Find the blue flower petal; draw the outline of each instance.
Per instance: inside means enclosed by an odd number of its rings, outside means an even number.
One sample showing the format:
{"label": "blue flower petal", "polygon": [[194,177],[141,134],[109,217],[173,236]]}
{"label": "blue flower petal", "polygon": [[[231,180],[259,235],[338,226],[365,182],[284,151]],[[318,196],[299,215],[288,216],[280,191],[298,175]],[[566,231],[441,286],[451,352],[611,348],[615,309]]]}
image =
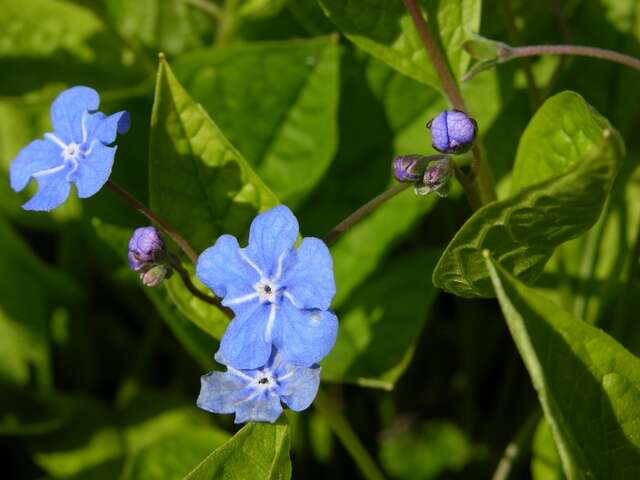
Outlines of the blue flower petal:
{"label": "blue flower petal", "polygon": [[49,211],[55,208],[61,204],[68,198],[70,191],[70,184],[67,178],[70,167],[66,165],[60,165],[59,167],[55,167],[49,171],[40,172],[35,177],[38,183],[38,191],[31,199],[22,206],[25,210],[42,211]]}
{"label": "blue flower petal", "polygon": [[[224,297],[227,302],[255,293],[253,286],[260,278],[258,274],[243,257],[236,238],[230,235],[221,235],[213,246],[207,249],[199,256],[196,268],[196,276],[219,297]],[[243,305],[239,304],[237,314],[241,313]],[[232,303],[231,308],[236,311]]]}
{"label": "blue flower petal", "polygon": [[274,327],[274,337],[273,342],[286,361],[301,366],[310,366],[317,363],[329,353],[336,341],[338,326],[337,318],[331,311],[313,310],[300,310],[285,300],[281,305],[278,312],[278,317]]}
{"label": "blue flower petal", "polygon": [[247,388],[247,381],[236,375],[230,372],[211,372],[201,377],[201,389],[197,401],[198,408],[215,413],[224,414],[235,413],[236,405],[250,396],[253,392]]}
{"label": "blue flower petal", "polygon": [[264,277],[273,277],[277,272],[279,263],[284,262],[285,258],[295,244],[298,235],[299,227],[297,220],[289,208],[281,204],[257,216],[253,221],[250,228],[249,242],[245,252],[256,264],[262,272]]}
{"label": "blue flower petal", "polygon": [[235,420],[235,424],[244,423],[249,421],[268,422],[273,423],[279,418],[283,411],[279,397],[274,393],[262,393],[253,399],[245,401],[237,405]]}
{"label": "blue flower petal", "polygon": [[327,310],[336,292],[333,271],[332,258],[326,245],[322,240],[310,237],[304,239],[296,252],[296,260],[290,268],[285,272],[280,284],[285,287],[291,301],[299,308]]}
{"label": "blue flower petal", "polygon": [[13,190],[20,191],[26,187],[30,180],[33,174],[39,171],[47,170],[63,164],[63,159],[61,155],[61,147],[48,140],[35,140],[21,150],[16,158],[12,163],[10,167],[10,183]]}
{"label": "blue flower petal", "polygon": [[87,198],[98,192],[107,181],[111,173],[116,151],[116,147],[108,147],[97,141],[91,146],[91,154],[86,157],[79,159],[76,171],[70,176],[70,180],[75,183],[78,191],[79,198]]}
{"label": "blue flower petal", "polygon": [[433,119],[429,127],[432,135],[432,145],[436,150],[444,152],[448,151],[449,147],[449,136],[447,122],[447,111],[441,113]]}
{"label": "blue flower petal", "polygon": [[53,102],[50,110],[52,125],[57,136],[65,143],[69,143],[73,141],[77,143],[82,142],[82,115],[84,111],[92,112],[97,110],[100,103],[100,99],[98,94],[94,89],[84,86],[76,86],[62,92]]}
{"label": "blue flower petal", "polygon": [[236,316],[231,322],[221,340],[220,347],[220,354],[226,363],[238,369],[253,369],[263,367],[267,362],[271,353],[271,344],[265,340],[265,331],[269,318],[271,307],[267,304],[260,304],[250,316]]}
{"label": "blue flower petal", "polygon": [[123,111],[107,116],[100,111],[90,115],[85,124],[88,139],[96,138],[101,142],[108,145],[114,143],[118,134],[123,134],[127,133],[130,127],[130,114],[126,111]]}
{"label": "blue flower petal", "polygon": [[289,365],[278,370],[278,378],[283,379],[278,381],[280,385],[279,392],[282,401],[291,409],[295,411],[302,411],[309,407],[315,398],[317,394],[320,382],[320,366],[315,366],[308,368]]}

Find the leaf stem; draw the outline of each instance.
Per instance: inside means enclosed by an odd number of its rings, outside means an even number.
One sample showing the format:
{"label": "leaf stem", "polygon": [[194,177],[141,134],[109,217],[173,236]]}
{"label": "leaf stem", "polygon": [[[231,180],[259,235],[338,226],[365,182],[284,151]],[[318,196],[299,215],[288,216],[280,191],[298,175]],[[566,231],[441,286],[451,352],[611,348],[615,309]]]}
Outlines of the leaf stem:
{"label": "leaf stem", "polygon": [[520,428],[513,439],[509,443],[506,447],[502,456],[492,477],[492,480],[507,480],[513,468],[531,441],[535,432],[536,427],[541,416],[541,411],[540,407],[536,407]]}
{"label": "leaf stem", "polygon": [[320,389],[315,400],[314,404],[325,420],[347,450],[367,480],[384,480],[384,476],[362,444],[346,419],[340,410],[340,407],[334,399],[322,389]]}
{"label": "leaf stem", "polygon": [[166,222],[161,219],[151,210],[126,190],[115,183],[112,180],[108,180],[106,184],[110,189],[120,196],[142,214],[159,227],[174,241],[194,264],[197,262],[198,255],[195,251],[185,239],[168,225]]}
{"label": "leaf stem", "polygon": [[194,296],[207,303],[215,306],[222,310],[229,319],[233,319],[233,314],[230,309],[222,305],[219,298],[210,296],[199,290],[193,283],[190,275],[175,255],[169,254],[169,262],[171,266],[180,276],[185,286]]}
{"label": "leaf stem", "polygon": [[640,59],[614,51],[609,50],[596,47],[573,45],[530,45],[532,46],[515,47],[511,47],[501,61],[506,61],[515,58],[523,58],[532,56],[555,55],[581,56],[602,59],[625,65],[634,69],[640,70]]}
{"label": "leaf stem", "polygon": [[332,229],[323,239],[327,245],[331,245],[341,237],[348,229],[371,213],[382,204],[408,188],[411,184],[397,183],[387,190],[377,196],[356,210]]}
{"label": "leaf stem", "polygon": [[[416,0],[402,0],[412,20],[435,69],[445,94],[454,109],[468,111],[456,80],[453,76],[443,55],[436,43],[427,23]],[[473,150],[472,175],[469,179],[470,181],[461,182],[473,209],[495,200],[496,196],[493,175],[489,166],[483,157],[481,149],[475,146]],[[479,206],[475,199],[479,199]],[[456,177],[461,180],[457,173]]]}

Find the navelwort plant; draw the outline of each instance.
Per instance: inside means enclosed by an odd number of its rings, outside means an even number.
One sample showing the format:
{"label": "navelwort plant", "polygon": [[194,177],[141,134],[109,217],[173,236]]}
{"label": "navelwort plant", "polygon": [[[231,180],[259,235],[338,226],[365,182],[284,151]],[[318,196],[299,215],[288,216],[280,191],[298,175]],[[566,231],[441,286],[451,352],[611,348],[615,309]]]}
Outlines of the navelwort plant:
{"label": "navelwort plant", "polygon": [[[528,372],[539,402],[532,406],[501,457],[495,458],[494,480],[506,480],[530,450],[533,479],[640,479],[640,364],[635,343],[624,343],[629,324],[603,320],[607,311],[619,316],[627,297],[638,291],[639,219],[616,240],[632,242],[622,260],[604,261],[617,185],[630,177],[622,135],[579,94],[568,90],[549,95],[564,65],[557,63],[557,75],[547,75],[547,90],[539,88],[542,75],[521,64],[534,113],[521,133],[514,166],[502,170],[497,191],[492,163],[494,142],[482,145],[483,124],[471,117],[485,100],[472,87],[462,89],[460,81],[487,78],[509,60],[532,56],[578,55],[613,61],[640,71],[640,60],[621,53],[579,45],[514,46],[479,36],[481,0],[371,0],[367,1],[319,0],[319,5],[337,30],[371,58],[372,91],[381,96],[411,83],[430,90],[427,112],[418,113],[423,148],[388,156],[390,187],[350,214],[322,238],[303,237],[295,212],[332,209],[311,195],[302,209],[302,197],[321,181],[336,150],[338,134],[326,126],[326,102],[314,99],[315,90],[327,87],[337,103],[337,82],[328,77],[329,65],[338,68],[337,36],[288,45],[224,47],[251,21],[288,11],[313,30],[315,21],[308,2],[178,2],[182,8],[201,10],[214,19],[216,49],[177,63],[188,90],[181,84],[163,54],[159,56],[150,138],[149,207],[110,179],[116,156],[140,138],[119,147],[115,144],[135,123],[148,121],[128,112],[101,113],[99,92],[88,85],[59,89],[50,107],[51,131],[21,148],[9,166],[9,183],[14,192],[29,191],[23,210],[50,212],[68,202],[73,186],[80,200],[95,196],[106,185],[151,223],[126,232],[97,220],[93,225],[100,236],[110,238],[150,296],[182,344],[210,371],[190,373],[201,378],[201,389],[192,396],[199,409],[249,424],[178,476],[186,478],[290,479],[289,420],[315,403],[326,424],[334,431],[365,478],[432,478],[454,466],[445,460],[432,477],[382,456],[386,473],[374,461],[343,415],[341,401],[321,379],[391,389],[411,361],[421,323],[413,325],[385,315],[361,328],[363,312],[343,307],[359,295],[381,296],[411,307],[424,318],[436,293],[425,299],[421,279],[432,275],[433,285],[460,298],[497,298],[513,342]],[[238,80],[235,63],[249,60],[265,63],[265,75],[298,75],[297,69],[311,68],[295,95],[283,94],[294,106],[277,114],[289,124],[277,133],[262,118],[237,119],[233,110]],[[397,282],[392,267],[376,278],[373,271],[392,243],[439,201],[453,205],[463,193],[468,203],[465,219],[444,248],[416,256],[416,266],[405,264]],[[265,138],[259,149],[244,144],[240,150],[260,159],[252,164],[231,144],[252,135]],[[366,176],[352,172],[332,178],[345,191]],[[188,92],[215,87],[215,94],[200,106]],[[57,462],[43,454],[41,462],[54,478],[72,478],[51,466]],[[213,121],[226,100],[228,133]],[[325,136],[307,139],[300,125],[310,122]],[[504,2],[510,32],[517,31],[510,0]],[[295,57],[290,70],[278,71],[284,52]],[[309,165],[297,166],[298,155],[318,155]],[[136,56],[146,39],[141,35],[128,52]],[[403,111],[400,119],[389,116],[389,129],[407,122]],[[202,59],[216,63],[209,69],[197,69]],[[402,338],[400,352],[393,351],[393,338]],[[133,462],[124,478],[137,478]],[[543,449],[551,458],[549,467],[540,459]],[[126,387],[117,395],[126,406]],[[509,136],[518,125],[503,125]]]}

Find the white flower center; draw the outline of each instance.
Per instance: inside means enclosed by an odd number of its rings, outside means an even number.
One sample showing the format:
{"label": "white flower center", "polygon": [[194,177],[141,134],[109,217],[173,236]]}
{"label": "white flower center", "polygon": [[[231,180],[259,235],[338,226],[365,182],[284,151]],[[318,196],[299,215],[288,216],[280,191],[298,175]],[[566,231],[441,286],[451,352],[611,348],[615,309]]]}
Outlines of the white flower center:
{"label": "white flower center", "polygon": [[80,145],[74,142],[67,144],[63,149],[62,154],[63,158],[67,161],[73,161],[71,162],[77,161],[81,153]]}
{"label": "white flower center", "polygon": [[264,303],[276,303],[277,298],[278,294],[278,290],[279,286],[271,280],[266,278],[262,278],[253,286],[258,295],[261,302]]}

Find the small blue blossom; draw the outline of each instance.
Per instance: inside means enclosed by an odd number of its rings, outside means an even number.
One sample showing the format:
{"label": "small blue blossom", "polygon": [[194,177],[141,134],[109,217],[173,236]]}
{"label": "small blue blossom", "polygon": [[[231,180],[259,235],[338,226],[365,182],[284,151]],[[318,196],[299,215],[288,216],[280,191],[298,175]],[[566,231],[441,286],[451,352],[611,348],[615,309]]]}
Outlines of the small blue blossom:
{"label": "small blue blossom", "polygon": [[117,134],[127,133],[130,125],[130,118],[128,112],[122,111],[109,116],[97,111],[100,101],[98,93],[89,87],[75,86],[59,94],[52,104],[50,112],[53,132],[45,134],[43,139],[33,141],[20,151],[10,168],[10,186],[17,192],[23,190],[33,177],[38,182],[38,192],[22,207],[27,210],[49,211],[62,204],[69,196],[72,182],[76,186],[79,198],[87,198],[98,192],[110,176],[116,150],[116,146],[110,146],[115,142]]}
{"label": "small blue blossom", "polygon": [[329,309],[335,290],[332,260],[328,248],[321,239],[305,237],[296,250],[294,245],[298,236],[298,222],[290,209],[281,205],[257,216],[251,224],[248,246],[240,249],[237,239],[230,235],[221,235],[215,244],[200,255],[196,269],[197,277],[223,299],[222,304],[232,309],[236,315],[221,340],[220,352],[229,364],[241,369],[255,369],[265,364],[271,354],[272,346],[276,346],[286,361],[301,366],[309,366],[320,361],[333,348],[337,333],[337,318]]}
{"label": "small blue blossom", "polygon": [[258,369],[242,370],[231,367],[220,353],[216,354],[216,361],[227,365],[227,372],[211,372],[201,377],[201,390],[196,404],[202,409],[213,413],[224,414],[235,413],[235,423],[242,423],[250,421],[275,422],[283,412],[282,403],[295,411],[302,411],[309,407],[316,396],[320,380],[320,368],[317,364],[310,367],[301,367],[286,363],[280,354],[274,349],[265,365]]}
{"label": "small blue blossom", "polygon": [[128,244],[128,262],[131,269],[136,272],[144,270],[147,265],[151,264],[164,255],[164,243],[157,229],[153,226],[136,228]]}
{"label": "small blue blossom", "polygon": [[464,112],[456,110],[450,111],[443,111],[427,124],[427,128],[431,129],[433,148],[443,153],[452,153],[454,154],[466,152],[472,145],[475,140],[477,129],[477,123]]}

